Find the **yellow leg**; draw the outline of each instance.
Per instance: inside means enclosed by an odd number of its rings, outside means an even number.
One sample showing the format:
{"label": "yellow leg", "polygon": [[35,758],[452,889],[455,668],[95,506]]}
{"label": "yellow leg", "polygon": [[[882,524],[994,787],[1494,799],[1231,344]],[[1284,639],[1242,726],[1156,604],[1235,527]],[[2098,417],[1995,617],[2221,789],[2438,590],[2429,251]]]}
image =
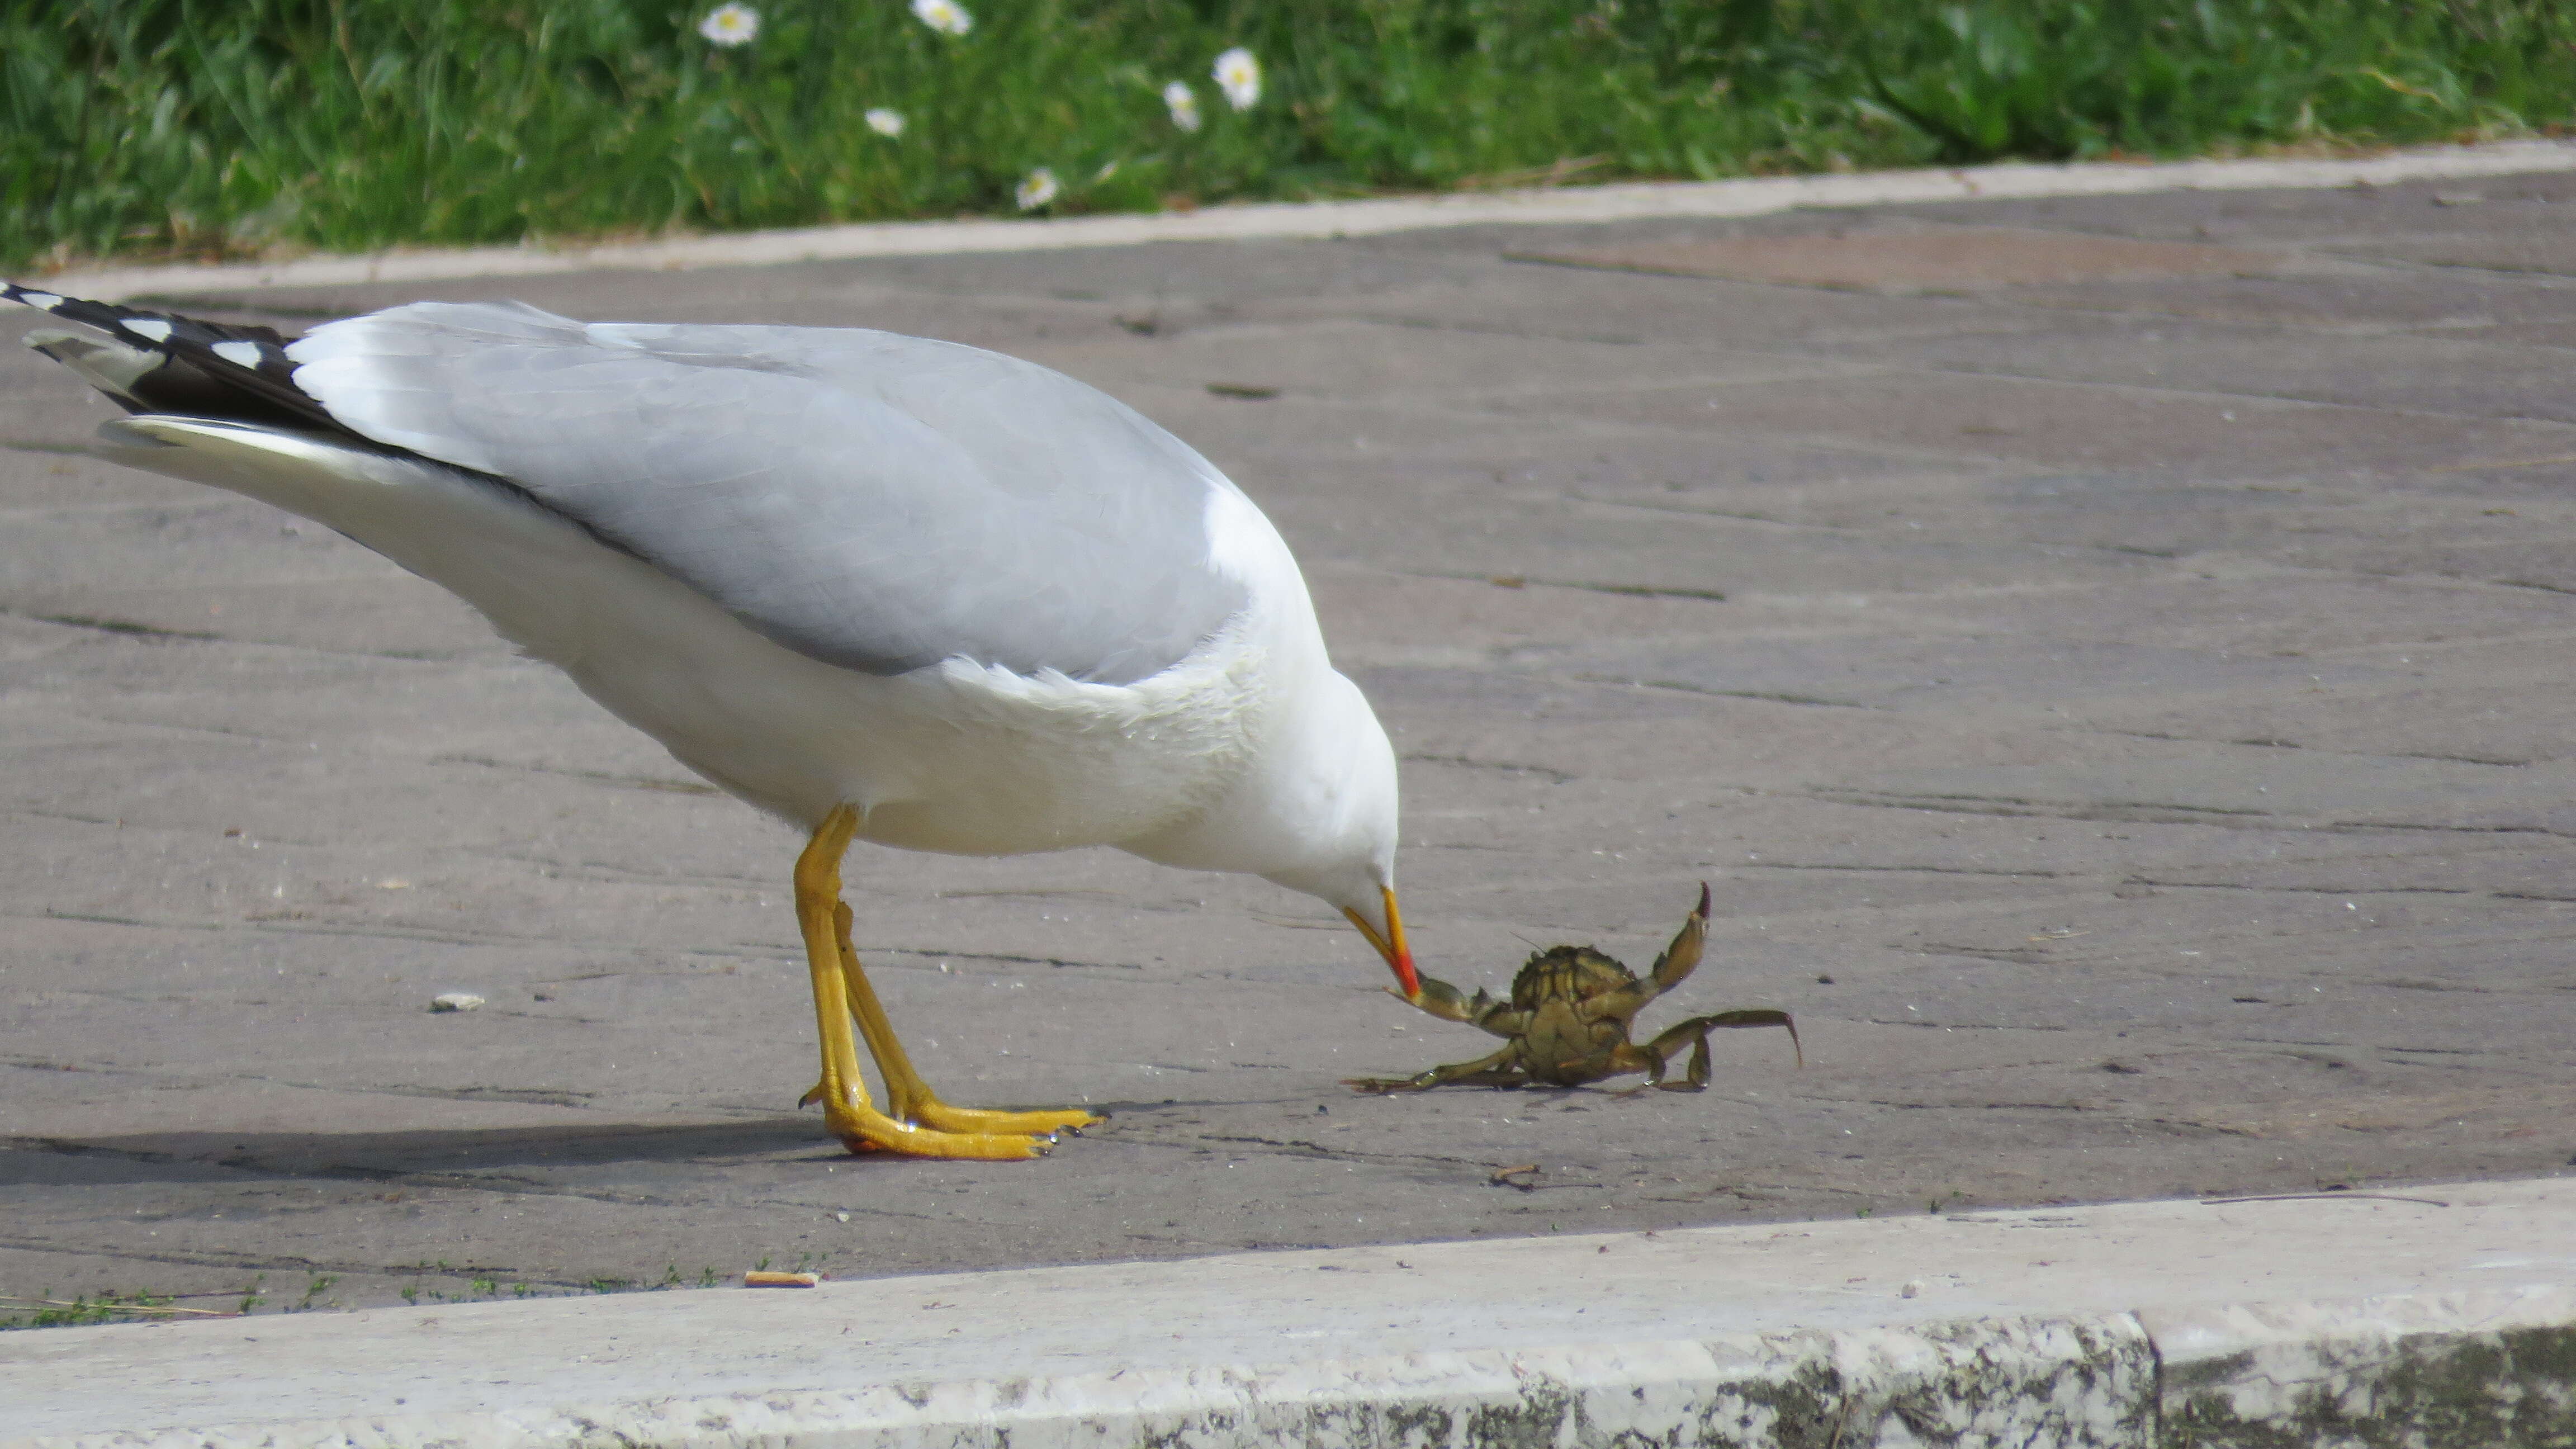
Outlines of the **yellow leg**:
{"label": "yellow leg", "polygon": [[861,966],[851,939],[852,912],[846,903],[838,903],[835,913],[842,972],[849,1008],[888,1088],[888,1115],[938,1131],[954,1133],[1008,1133],[1040,1135],[1079,1130],[1103,1119],[1084,1110],[1012,1111],[951,1107],[940,1100],[914,1069]]}
{"label": "yellow leg", "polygon": [[818,827],[798,861],[794,879],[797,916],[809,959],[821,1044],[823,1077],[802,1103],[822,1102],[828,1127],[853,1152],[880,1150],[927,1157],[1005,1160],[1042,1156],[1051,1144],[1047,1137],[1024,1134],[930,1129],[886,1115],[873,1107],[856,1061],[852,1011],[855,960],[844,955],[839,863],[856,829],[856,812],[845,804],[834,809]]}

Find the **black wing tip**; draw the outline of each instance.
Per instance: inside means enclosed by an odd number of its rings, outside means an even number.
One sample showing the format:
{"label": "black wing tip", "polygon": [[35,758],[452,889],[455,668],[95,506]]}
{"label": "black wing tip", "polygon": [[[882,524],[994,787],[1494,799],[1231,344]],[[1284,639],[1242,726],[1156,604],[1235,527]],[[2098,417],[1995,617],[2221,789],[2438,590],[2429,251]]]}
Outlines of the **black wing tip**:
{"label": "black wing tip", "polygon": [[265,326],[210,322],[182,315],[83,299],[11,282],[0,282],[0,297],[97,330],[123,346],[164,359],[161,364],[145,370],[119,402],[136,410],[218,418],[355,436],[293,382],[296,365],[286,350],[290,339]]}
{"label": "black wing tip", "polygon": [[182,315],[89,300],[12,282],[0,282],[0,296],[68,321],[103,330],[126,345],[197,363],[263,373],[280,383],[290,379],[294,365],[285,352],[286,339],[270,328],[212,323]]}
{"label": "black wing tip", "polygon": [[107,331],[129,345],[168,351],[142,336],[127,332],[123,324],[128,310],[13,282],[0,282],[0,297],[68,321]]}
{"label": "black wing tip", "polygon": [[145,369],[117,403],[142,412],[170,413],[326,433],[354,439],[359,436],[295,383],[295,360],[286,354],[288,339],[271,327],[219,322],[74,297],[14,282],[0,282],[0,297],[102,332],[123,346],[162,358],[160,365]]}
{"label": "black wing tip", "polygon": [[128,345],[169,353],[167,337],[157,338],[130,330],[126,324],[134,320],[155,320],[170,324],[175,335],[175,319],[11,282],[0,282],[0,296],[66,320],[104,330]]}

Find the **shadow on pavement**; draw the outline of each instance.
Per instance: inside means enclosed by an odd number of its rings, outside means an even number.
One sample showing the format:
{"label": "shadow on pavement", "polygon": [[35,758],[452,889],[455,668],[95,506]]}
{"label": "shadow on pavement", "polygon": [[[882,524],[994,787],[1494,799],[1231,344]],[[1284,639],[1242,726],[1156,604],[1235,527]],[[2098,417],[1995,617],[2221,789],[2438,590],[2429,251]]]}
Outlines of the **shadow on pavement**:
{"label": "shadow on pavement", "polygon": [[343,1133],[160,1132],[85,1139],[20,1139],[0,1155],[0,1186],[66,1185],[107,1181],[190,1181],[220,1174],[280,1179],[392,1180],[447,1173],[480,1175],[513,1168],[575,1168],[629,1163],[670,1164],[699,1160],[731,1166],[753,1158],[844,1160],[848,1156],[809,1118],[782,1117],[741,1122]]}

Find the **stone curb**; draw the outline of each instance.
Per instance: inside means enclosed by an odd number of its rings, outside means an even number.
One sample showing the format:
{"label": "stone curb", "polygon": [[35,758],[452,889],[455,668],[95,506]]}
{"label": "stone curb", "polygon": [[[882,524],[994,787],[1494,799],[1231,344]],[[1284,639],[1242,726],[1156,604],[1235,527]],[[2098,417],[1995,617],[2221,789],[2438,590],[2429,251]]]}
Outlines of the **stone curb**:
{"label": "stone curb", "polygon": [[1091,1449],[1101,1445],[1260,1446],[1575,1444],[1874,1444],[1893,1419],[1921,1438],[2021,1444],[2134,1444],[2152,1416],[2153,1352],[2135,1318],[2119,1315],[2094,1320],[2034,1319],[1873,1333],[1806,1333],[1716,1340],[1414,1355],[1365,1361],[942,1383],[844,1394],[744,1395],[558,1409],[531,1417],[473,1414],[400,1422],[374,1418],[291,1424],[248,1424],[157,1435],[32,1440],[25,1449],[337,1446],[479,1449],[536,1445],[772,1446],[827,1449]]}
{"label": "stone curb", "polygon": [[[2162,1446],[2561,1445],[2576,1438],[2576,1183],[2563,1180],[2252,1204],[2144,1203],[2071,1210],[1246,1255],[1182,1262],[865,1280],[782,1294],[715,1291],[11,1334],[0,1342],[0,1400],[43,1431],[1,1449],[175,1449],[181,1445],[425,1449],[597,1446],[1030,1449],[1673,1444],[1849,1449],[1867,1445]],[[1943,1270],[1891,1292],[1886,1276],[1910,1264]],[[2316,1294],[2321,1284],[2400,1290]]]}
{"label": "stone curb", "polygon": [[2576,1438],[2576,1291],[2536,1286],[2517,1290],[2396,1297],[2345,1303],[2251,1306],[2141,1315],[2162,1367],[2157,1403],[2162,1445],[2250,1446],[2405,1442],[2433,1449],[2476,1445],[2565,1444]]}
{"label": "stone curb", "polygon": [[957,1381],[856,1391],[678,1397],[508,1412],[246,1423],[165,1432],[36,1437],[7,1449],[522,1449],[526,1446],[666,1446],[670,1449],[956,1449],[1098,1449],[1102,1446],[1476,1446],[1496,1444],[1695,1444],[1802,1449],[1868,1445],[2255,1446],[2401,1443],[2432,1448],[2564,1443],[2576,1429],[2576,1292],[2527,1290],[2228,1308],[2197,1314],[1963,1320],[1913,1327],[1237,1367]]}
{"label": "stone curb", "polygon": [[2312,189],[2576,169],[2576,142],[2516,141],[2473,146],[2427,148],[2345,160],[2246,160],[2149,163],[2007,164],[1984,167],[1447,194],[1336,202],[1227,206],[1186,213],[868,224],[748,232],[564,249],[524,246],[311,257],[274,263],[119,268],[66,272],[47,281],[59,290],[107,301],[145,294],[537,275],[592,270],[672,270],[882,257],[1119,246],[1161,241],[1328,238],[1483,224],[1573,224],[1661,218],[1751,217],[1804,207],[1847,207],[1986,199],[2132,195],[2185,190]]}

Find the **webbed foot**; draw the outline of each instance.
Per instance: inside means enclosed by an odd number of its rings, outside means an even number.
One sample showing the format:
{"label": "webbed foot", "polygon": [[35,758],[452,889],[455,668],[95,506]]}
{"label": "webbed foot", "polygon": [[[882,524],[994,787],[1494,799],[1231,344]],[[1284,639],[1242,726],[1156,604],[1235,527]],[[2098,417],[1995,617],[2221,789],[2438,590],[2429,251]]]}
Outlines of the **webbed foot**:
{"label": "webbed foot", "polygon": [[[835,1105],[825,1084],[819,1084],[799,1102],[800,1106],[823,1103],[827,1128],[853,1155],[881,1151],[919,1157],[972,1160],[1023,1160],[1045,1156],[1057,1142],[1053,1131],[959,1131],[897,1120],[860,1101]],[[1004,1116],[1033,1116],[1062,1114],[990,1114]]]}

